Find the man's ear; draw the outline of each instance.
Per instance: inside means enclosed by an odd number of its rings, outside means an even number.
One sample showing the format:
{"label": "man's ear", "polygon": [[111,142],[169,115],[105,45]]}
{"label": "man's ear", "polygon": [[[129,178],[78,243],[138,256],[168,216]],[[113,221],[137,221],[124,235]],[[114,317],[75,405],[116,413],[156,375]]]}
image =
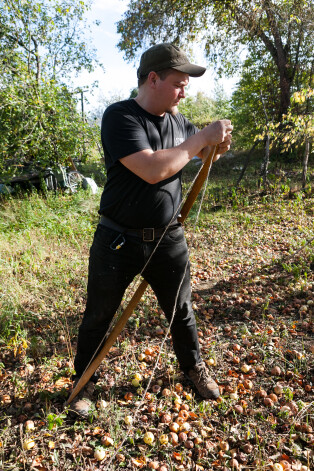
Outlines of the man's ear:
{"label": "man's ear", "polygon": [[155,88],[158,77],[157,73],[153,71],[151,71],[148,76],[148,81],[151,87],[154,88]]}

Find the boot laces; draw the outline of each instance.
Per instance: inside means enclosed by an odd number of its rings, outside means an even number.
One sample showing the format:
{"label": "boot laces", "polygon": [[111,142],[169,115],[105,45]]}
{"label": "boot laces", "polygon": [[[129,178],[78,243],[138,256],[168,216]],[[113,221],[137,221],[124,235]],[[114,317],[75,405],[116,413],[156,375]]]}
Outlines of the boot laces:
{"label": "boot laces", "polygon": [[200,363],[202,364],[198,365],[198,370],[200,377],[200,379],[207,381],[210,381],[210,377],[207,369],[205,364],[204,363]]}

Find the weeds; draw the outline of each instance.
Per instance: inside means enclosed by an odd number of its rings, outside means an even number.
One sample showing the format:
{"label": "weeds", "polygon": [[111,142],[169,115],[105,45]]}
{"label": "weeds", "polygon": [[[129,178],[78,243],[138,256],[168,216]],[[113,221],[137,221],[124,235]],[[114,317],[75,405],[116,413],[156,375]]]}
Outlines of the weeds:
{"label": "weeds", "polygon": [[51,429],[57,428],[63,425],[64,419],[67,417],[66,414],[59,414],[59,415],[52,413],[51,413],[47,415],[47,422],[48,430],[53,430]]}

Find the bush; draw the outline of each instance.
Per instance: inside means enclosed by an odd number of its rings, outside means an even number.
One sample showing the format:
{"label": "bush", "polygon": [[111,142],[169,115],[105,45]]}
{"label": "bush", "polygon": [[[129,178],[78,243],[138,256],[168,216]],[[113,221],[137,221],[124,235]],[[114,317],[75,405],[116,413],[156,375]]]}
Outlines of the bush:
{"label": "bush", "polygon": [[96,140],[96,129],[82,120],[81,115],[77,112],[75,99],[65,86],[52,80],[42,81],[40,85],[26,74],[17,76],[13,81],[7,81],[0,89],[0,132],[1,136],[0,145],[0,174],[4,177],[11,177],[19,173],[18,169],[26,163],[36,163],[43,167],[50,166],[60,163],[66,163],[71,158],[78,157],[85,161],[88,146],[94,145]]}

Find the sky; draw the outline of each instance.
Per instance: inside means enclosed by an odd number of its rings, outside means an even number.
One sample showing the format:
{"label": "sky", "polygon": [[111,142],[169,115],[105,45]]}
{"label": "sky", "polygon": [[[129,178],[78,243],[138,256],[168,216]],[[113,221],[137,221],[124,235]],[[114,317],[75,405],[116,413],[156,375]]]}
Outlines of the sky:
{"label": "sky", "polygon": [[[127,63],[124,59],[123,53],[117,48],[117,44],[120,38],[116,31],[116,22],[120,20],[128,5],[129,0],[94,0],[92,9],[88,16],[89,21],[100,20],[100,26],[93,26],[92,33],[92,41],[93,45],[97,51],[98,59],[103,63],[105,70],[98,68],[91,74],[84,72],[80,74],[78,78],[74,79],[74,86],[84,88],[93,82],[98,80],[98,89],[92,94],[86,93],[85,107],[87,111],[97,108],[103,97],[110,98],[108,97],[117,96],[122,98],[128,98],[131,90],[137,87],[137,83],[136,74],[137,64]],[[202,77],[196,78],[191,78],[187,91],[188,95],[195,95],[199,90],[211,97],[217,80],[213,69],[208,69]],[[206,60],[203,55],[201,50],[195,47],[194,55],[191,61],[199,65],[206,66]],[[237,79],[220,79],[219,82],[224,88],[225,92],[230,95]]]}

